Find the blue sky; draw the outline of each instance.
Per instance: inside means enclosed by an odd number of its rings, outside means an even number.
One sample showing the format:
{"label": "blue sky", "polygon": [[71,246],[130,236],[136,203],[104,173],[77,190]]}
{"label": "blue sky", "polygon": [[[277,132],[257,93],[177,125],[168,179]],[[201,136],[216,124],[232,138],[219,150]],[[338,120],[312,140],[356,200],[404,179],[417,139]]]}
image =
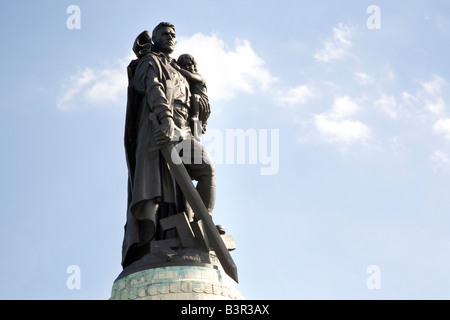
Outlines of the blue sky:
{"label": "blue sky", "polygon": [[[169,4],[155,1],[41,1],[0,2],[1,63],[0,92],[0,141],[2,145],[0,251],[0,299],[108,299],[113,281],[121,271],[121,249],[126,209],[126,166],[123,147],[123,133],[126,97],[126,66],[132,57],[130,48],[140,31],[153,29],[161,20],[175,23],[178,41],[176,55],[188,52],[197,58],[199,71],[206,78],[213,111],[203,141],[216,160],[217,198],[213,221],[223,224],[236,241],[237,249],[231,253],[238,267],[240,282],[237,287],[247,299],[449,299],[450,273],[450,112],[449,106],[450,6],[447,1],[173,1]],[[255,150],[248,139],[243,164],[232,158],[227,162],[229,136],[241,132],[256,136],[257,142],[268,148],[265,159],[260,144]],[[73,264],[80,268],[81,289],[68,289],[66,269]],[[80,29],[67,28],[68,6],[80,7]],[[369,5],[379,6],[380,29],[368,29]],[[369,267],[375,265],[380,286],[371,290],[368,284],[374,275]]]}

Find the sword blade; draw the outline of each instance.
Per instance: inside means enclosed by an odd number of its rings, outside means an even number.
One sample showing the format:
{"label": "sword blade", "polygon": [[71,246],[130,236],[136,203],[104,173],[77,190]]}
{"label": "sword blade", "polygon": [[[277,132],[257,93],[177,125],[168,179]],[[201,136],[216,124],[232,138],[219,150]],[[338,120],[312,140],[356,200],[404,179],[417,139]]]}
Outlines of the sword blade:
{"label": "sword blade", "polygon": [[167,145],[169,146],[164,146],[160,149],[172,173],[175,178],[188,202],[193,210],[195,216],[198,220],[202,220],[206,229],[209,241],[221,264],[225,272],[234,280],[238,283],[238,277],[237,268],[224,242],[212,220],[212,219],[208,211],[196,189],[186,169],[173,145]]}

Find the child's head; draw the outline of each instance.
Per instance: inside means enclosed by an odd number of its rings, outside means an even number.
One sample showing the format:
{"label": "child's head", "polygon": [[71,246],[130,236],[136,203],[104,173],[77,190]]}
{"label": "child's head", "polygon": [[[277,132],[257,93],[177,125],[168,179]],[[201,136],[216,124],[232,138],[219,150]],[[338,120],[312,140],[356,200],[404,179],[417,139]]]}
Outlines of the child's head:
{"label": "child's head", "polygon": [[193,56],[189,54],[183,54],[178,57],[177,64],[182,68],[188,71],[193,72],[197,72],[197,67],[196,69],[197,64]]}

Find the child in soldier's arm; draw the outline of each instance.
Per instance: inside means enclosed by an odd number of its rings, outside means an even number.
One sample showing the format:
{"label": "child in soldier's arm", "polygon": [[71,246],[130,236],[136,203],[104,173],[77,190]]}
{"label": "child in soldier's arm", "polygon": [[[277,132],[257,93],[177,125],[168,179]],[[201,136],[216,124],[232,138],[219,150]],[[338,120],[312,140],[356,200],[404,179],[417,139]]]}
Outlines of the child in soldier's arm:
{"label": "child in soldier's arm", "polygon": [[180,72],[189,82],[191,94],[191,104],[188,121],[187,121],[190,125],[194,135],[196,137],[195,123],[200,120],[202,132],[203,134],[206,130],[206,125],[211,111],[209,101],[207,94],[207,89],[205,79],[197,71],[197,65],[193,56],[188,54],[181,54],[177,61],[173,61],[172,66]]}

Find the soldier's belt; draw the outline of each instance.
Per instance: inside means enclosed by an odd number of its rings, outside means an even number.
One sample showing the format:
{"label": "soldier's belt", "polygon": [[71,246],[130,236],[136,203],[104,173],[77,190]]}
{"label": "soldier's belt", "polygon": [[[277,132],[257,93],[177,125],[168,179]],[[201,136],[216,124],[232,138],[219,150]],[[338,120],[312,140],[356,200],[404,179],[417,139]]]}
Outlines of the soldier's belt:
{"label": "soldier's belt", "polygon": [[176,103],[174,104],[174,108],[175,108],[184,112],[187,113],[189,112],[189,108],[184,105]]}

